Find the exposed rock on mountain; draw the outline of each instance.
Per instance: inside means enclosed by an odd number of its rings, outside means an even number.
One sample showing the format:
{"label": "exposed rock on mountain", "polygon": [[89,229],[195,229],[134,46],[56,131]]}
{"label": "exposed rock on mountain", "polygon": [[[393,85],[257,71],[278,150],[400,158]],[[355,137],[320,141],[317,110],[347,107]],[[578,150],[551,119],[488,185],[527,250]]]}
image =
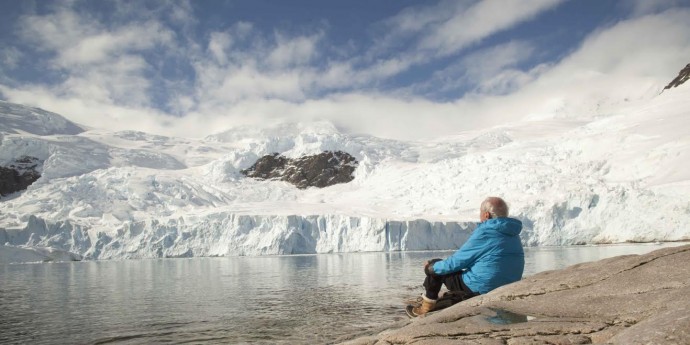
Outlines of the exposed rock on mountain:
{"label": "exposed rock on mountain", "polygon": [[34,157],[24,156],[15,161],[15,164],[5,167],[0,166],[0,196],[4,196],[18,191],[25,190],[30,185],[40,178],[41,176],[36,169],[40,160]]}
{"label": "exposed rock on mountain", "polygon": [[679,75],[668,84],[664,89],[670,89],[674,87],[677,87],[681,85],[687,81],[690,77],[690,64],[688,64],[680,71]]}
{"label": "exposed rock on mountain", "polygon": [[354,157],[347,153],[340,151],[326,151],[316,155],[306,156],[296,159],[291,159],[276,153],[264,156],[257,161],[253,166],[240,172],[246,176],[261,179],[277,179],[291,183],[301,189],[309,187],[317,187],[321,188],[337,184],[351,182],[354,178],[352,175],[358,163]]}

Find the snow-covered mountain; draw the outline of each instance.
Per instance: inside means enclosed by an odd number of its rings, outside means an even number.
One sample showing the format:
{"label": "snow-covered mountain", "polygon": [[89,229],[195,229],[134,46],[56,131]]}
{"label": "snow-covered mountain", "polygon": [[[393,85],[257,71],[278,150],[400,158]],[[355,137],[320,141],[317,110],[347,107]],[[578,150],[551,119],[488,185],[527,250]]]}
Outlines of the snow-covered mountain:
{"label": "snow-covered mountain", "polygon": [[[343,133],[328,122],[287,124],[262,129],[244,127],[198,139],[164,137],[134,131],[118,132],[84,128],[54,113],[0,101],[0,166],[9,166],[20,157],[35,157],[40,178],[25,190],[0,198],[0,248],[0,261],[22,260],[8,253],[26,249],[48,260],[51,253],[74,253],[90,259],[156,257],[207,256],[436,249],[455,249],[464,242],[477,221],[479,203],[488,195],[502,196],[510,203],[512,215],[522,220],[525,226],[522,236],[525,245],[550,245],[646,241],[690,240],[690,86],[682,85],[650,97],[575,116],[568,109],[531,117],[501,126],[422,142],[400,141]],[[353,181],[324,188],[299,189],[285,181],[252,179],[240,173],[266,154],[278,153],[293,159],[326,151],[344,151],[358,160]]]}

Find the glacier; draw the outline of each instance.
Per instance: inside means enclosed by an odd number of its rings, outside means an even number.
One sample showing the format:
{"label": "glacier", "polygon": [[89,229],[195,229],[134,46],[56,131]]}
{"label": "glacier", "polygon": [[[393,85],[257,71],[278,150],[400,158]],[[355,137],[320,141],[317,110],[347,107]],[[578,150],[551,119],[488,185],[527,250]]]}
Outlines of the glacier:
{"label": "glacier", "polygon": [[[279,124],[263,128],[241,127],[202,138],[169,137],[134,131],[117,132],[80,126],[53,112],[0,101],[0,166],[7,166],[20,156],[36,157],[41,177],[26,190],[0,198],[0,260],[13,262],[25,260],[108,259],[206,256],[269,255],[372,251],[440,250],[459,248],[476,225],[479,204],[489,194],[504,197],[511,207],[511,215],[523,221],[522,243],[529,246],[690,240],[690,131],[690,87],[686,85],[661,93],[581,113],[557,109],[551,114],[534,114],[516,122],[424,141],[403,141],[342,132],[329,122]],[[240,174],[260,157],[277,152],[291,158],[338,150],[350,153],[360,162],[350,183],[302,190],[282,181],[257,181]]]}

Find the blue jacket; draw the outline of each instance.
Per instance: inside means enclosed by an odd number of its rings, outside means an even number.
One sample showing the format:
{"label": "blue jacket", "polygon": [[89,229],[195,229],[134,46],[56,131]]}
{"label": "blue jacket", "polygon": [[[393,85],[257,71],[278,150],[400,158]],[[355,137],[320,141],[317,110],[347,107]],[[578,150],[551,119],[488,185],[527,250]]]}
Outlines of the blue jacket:
{"label": "blue jacket", "polygon": [[524,269],[524,253],[519,235],[522,229],[522,224],[519,220],[511,218],[496,218],[486,220],[477,227],[463,246],[452,255],[444,260],[436,262],[433,266],[434,273],[438,275],[444,275],[465,270],[462,276],[464,284],[473,291],[484,294],[498,287],[520,280]]}

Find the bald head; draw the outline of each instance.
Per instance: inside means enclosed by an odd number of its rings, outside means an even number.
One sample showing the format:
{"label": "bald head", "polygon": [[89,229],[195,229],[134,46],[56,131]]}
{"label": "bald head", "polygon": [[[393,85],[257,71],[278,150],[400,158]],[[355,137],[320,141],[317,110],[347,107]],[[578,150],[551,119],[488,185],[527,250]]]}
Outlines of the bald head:
{"label": "bald head", "polygon": [[498,197],[487,197],[482,203],[480,207],[480,219],[482,222],[488,219],[503,217],[508,217],[509,210],[507,205],[504,200]]}

